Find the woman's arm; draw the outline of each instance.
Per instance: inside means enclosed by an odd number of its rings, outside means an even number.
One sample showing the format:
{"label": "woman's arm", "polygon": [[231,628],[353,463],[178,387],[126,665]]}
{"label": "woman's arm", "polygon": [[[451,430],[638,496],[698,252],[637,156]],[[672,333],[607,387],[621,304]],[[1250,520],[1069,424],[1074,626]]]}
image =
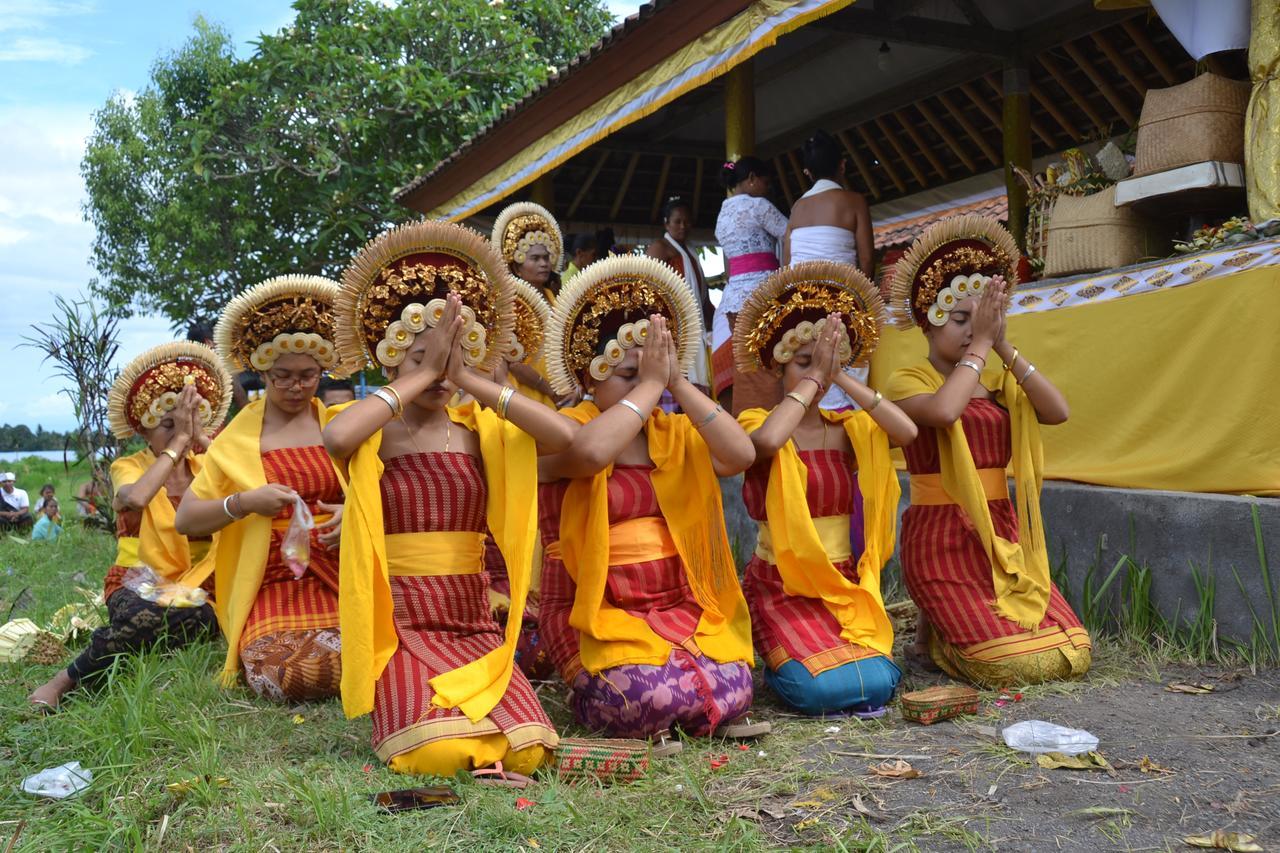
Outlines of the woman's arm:
{"label": "woman's arm", "polygon": [[881,397],[877,403],[876,392],[846,372],[838,371],[833,381],[888,434],[891,445],[899,447],[908,445],[917,437],[918,429],[915,424],[898,405]]}
{"label": "woman's arm", "polygon": [[875,253],[873,229],[873,225],[867,202],[864,196],[859,193],[855,193],[853,203],[857,221],[855,240],[857,250],[858,266],[868,279],[874,281],[875,265]]}
{"label": "woman's arm", "polygon": [[[535,439],[540,454],[553,454],[566,450],[572,443],[581,425],[540,403],[493,381],[465,367],[459,342],[448,362],[448,377],[461,389],[476,399],[480,404],[496,411]],[[510,394],[505,413],[499,411],[499,403],[505,392]]]}
{"label": "woman's arm", "polygon": [[171,415],[174,419],[175,429],[172,439],[138,480],[121,486],[115,492],[112,502],[114,511],[139,511],[147,506],[163,486],[177,464],[182,464],[185,455],[192,444],[195,433],[199,428],[198,411],[198,396],[194,384],[183,387],[176,406]]}
{"label": "woman's arm", "polygon": [[824,394],[838,368],[837,361],[836,331],[839,326],[840,314],[832,313],[828,318],[814,345],[809,369],[792,393],[804,399],[803,403],[794,397],[786,396],[773,410],[762,425],[750,435],[758,460],[771,459],[785,443],[791,439],[806,413]]}
{"label": "woman's arm", "polygon": [[733,476],[749,468],[756,460],[756,451],[750,439],[740,425],[730,414],[700,391],[681,374],[674,339],[668,334],[668,360],[669,366],[668,387],[677,403],[701,434],[711,452],[714,471],[721,477]]}
{"label": "woman's arm", "polygon": [[276,484],[267,484],[252,490],[235,493],[227,500],[223,498],[203,499],[196,497],[189,487],[181,502],[176,513],[175,526],[180,535],[199,537],[212,535],[226,526],[251,514],[256,514],[273,517],[293,502],[297,492],[287,486]]}
{"label": "woman's arm", "polygon": [[1067,400],[1060,390],[1039,370],[1031,370],[1032,365],[1002,336],[992,349],[1011,370],[1036,411],[1038,421],[1043,424],[1055,425],[1067,422],[1069,415],[1069,408]]}
{"label": "woman's arm", "polygon": [[776,239],[781,240],[789,227],[789,219],[775,206],[766,198],[760,197],[753,205],[759,225]]}

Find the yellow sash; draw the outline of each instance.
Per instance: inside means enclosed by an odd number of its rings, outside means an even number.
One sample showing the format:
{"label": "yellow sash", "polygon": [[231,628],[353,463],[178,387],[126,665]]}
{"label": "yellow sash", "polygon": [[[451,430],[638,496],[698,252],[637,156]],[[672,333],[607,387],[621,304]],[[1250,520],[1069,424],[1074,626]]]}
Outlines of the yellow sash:
{"label": "yellow sash", "polygon": [[[532,386],[528,386],[521,382],[516,377],[510,376],[511,380],[520,393],[555,410],[555,399],[543,393]],[[545,379],[548,375],[545,357],[541,355],[536,359],[527,364]]]}
{"label": "yellow sash", "polygon": [[[915,474],[910,476],[910,500],[913,505],[952,505],[958,503],[946,491],[943,485],[941,474]],[[1009,498],[1008,482],[1006,469],[987,469],[975,470],[985,498],[989,501]]]}
{"label": "yellow sash", "polygon": [[[379,484],[384,468],[379,455],[381,432],[366,440],[351,457],[343,482],[347,495],[340,555],[340,621],[342,636],[342,694],[344,711],[350,718],[372,711],[376,683],[397,647],[389,579],[391,574],[435,574],[407,564],[428,559],[448,569],[439,574],[463,573],[466,566],[483,567],[483,534],[415,534],[385,535]],[[505,695],[514,665],[515,648],[530,587],[532,554],[537,531],[537,450],[532,438],[491,411],[472,402],[447,411],[452,421],[478,433],[488,489],[487,514],[489,528],[506,562],[511,589],[511,604],[503,645],[475,661],[432,678],[433,704],[447,708],[457,707],[474,723],[486,716]]]}
{"label": "yellow sash", "polygon": [[484,569],[485,534],[467,531],[451,532],[422,532],[385,535],[388,576],[421,577],[478,574]]}
{"label": "yellow sash", "polygon": [[[966,513],[980,538],[991,565],[996,612],[1027,630],[1038,628],[1047,609],[1051,587],[1046,542],[1039,500],[1043,476],[1043,453],[1036,410],[1009,371],[984,373],[983,383],[1010,414],[1013,471],[1016,488],[1016,507],[1020,541],[1016,544],[996,535],[987,502],[989,493],[977,469],[959,418],[945,430],[937,430],[941,489]],[[891,377],[885,395],[895,401],[938,392],[945,380],[927,360],[918,365],[898,370]]]}
{"label": "yellow sash", "polygon": [[[233,686],[238,676],[240,641],[246,622],[260,590],[268,555],[273,519],[257,514],[251,514],[226,526],[215,535],[211,554],[215,564],[215,611],[229,646],[220,679],[224,686]],[[260,397],[241,410],[214,439],[205,455],[205,465],[191,485],[190,492],[201,500],[221,500],[229,494],[254,489],[266,484],[261,451],[261,437],[266,401]],[[312,399],[313,410],[322,429],[333,414],[316,399]]]}
{"label": "yellow sash", "polygon": [[[147,565],[164,578],[194,587],[204,582],[214,568],[213,559],[207,559],[208,543],[191,543],[175,530],[176,511],[163,485],[143,509],[139,537],[118,537],[115,565],[126,566]],[[116,489],[137,482],[157,459],[149,448],[116,460],[111,467],[112,481]],[[204,455],[189,455],[186,462],[194,475],[198,475],[204,464]]]}
{"label": "yellow sash", "polygon": [[[889,452],[888,436],[866,412],[820,412],[825,421],[843,426],[853,448],[858,467],[857,476],[864,509],[864,550],[858,561],[858,583],[854,584],[835,567],[832,561],[850,556],[848,518],[836,515],[833,520],[812,518],[807,501],[807,470],[792,440],[782,446],[771,461],[766,497],[765,547],[772,555],[787,594],[821,600],[840,625],[842,640],[891,655],[894,629],[885,611],[880,588],[880,574],[895,546],[897,507],[901,491]],[[761,427],[770,413],[758,408],[744,411],[738,418],[749,433]]]}
{"label": "yellow sash", "polygon": [[[695,600],[703,612],[694,635],[700,651],[717,662],[753,662],[749,618],[726,535],[719,483],[714,472],[708,448],[687,417],[655,410],[645,424],[649,453],[655,467],[651,477],[666,528],[684,567]],[[626,663],[661,665],[669,659],[672,645],[654,632],[644,620],[614,606],[604,595],[613,542],[608,517],[608,481],[612,465],[592,477],[573,480],[567,489],[562,507],[559,544],[565,567],[577,586],[570,624],[581,633],[580,650],[582,665],[592,674]],[[560,412],[584,424],[601,414],[593,402],[586,402]],[[630,536],[642,530],[637,526],[624,535]]]}
{"label": "yellow sash", "polygon": [[[852,557],[852,548],[850,540],[851,517],[845,514],[812,518],[816,533],[829,560],[833,563],[846,561]],[[777,557],[772,545],[772,534],[767,521],[758,524],[758,538],[755,550],[756,556],[773,565],[777,565]]]}

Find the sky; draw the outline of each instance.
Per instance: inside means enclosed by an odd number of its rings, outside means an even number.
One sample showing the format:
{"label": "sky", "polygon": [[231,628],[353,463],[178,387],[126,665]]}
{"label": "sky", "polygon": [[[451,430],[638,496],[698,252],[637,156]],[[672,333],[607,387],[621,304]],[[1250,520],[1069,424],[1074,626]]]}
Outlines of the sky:
{"label": "sky", "polygon": [[[241,56],[251,55],[257,34],[276,31],[292,22],[293,10],[285,0],[0,0],[0,422],[64,431],[74,426],[72,406],[51,366],[43,363],[40,352],[20,345],[34,324],[50,320],[56,294],[72,299],[86,292],[94,272],[89,258],[94,231],[81,214],[85,195],[78,169],[94,114],[115,92],[127,94],[145,87],[153,60],[182,46],[199,14],[229,29]],[[148,347],[173,339],[167,320],[153,315],[127,319],[121,326],[119,366]],[[640,2],[610,0],[608,7],[619,17],[634,13]]]}

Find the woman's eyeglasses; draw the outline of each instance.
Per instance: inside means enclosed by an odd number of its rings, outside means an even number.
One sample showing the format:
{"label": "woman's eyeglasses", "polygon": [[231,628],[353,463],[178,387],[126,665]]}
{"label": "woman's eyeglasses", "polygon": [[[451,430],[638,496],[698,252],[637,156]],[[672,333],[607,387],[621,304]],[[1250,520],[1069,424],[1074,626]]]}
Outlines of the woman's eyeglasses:
{"label": "woman's eyeglasses", "polygon": [[295,385],[306,386],[317,383],[320,377],[320,371],[305,371],[298,374],[279,374],[272,372],[267,374],[267,378],[277,390],[287,390]]}

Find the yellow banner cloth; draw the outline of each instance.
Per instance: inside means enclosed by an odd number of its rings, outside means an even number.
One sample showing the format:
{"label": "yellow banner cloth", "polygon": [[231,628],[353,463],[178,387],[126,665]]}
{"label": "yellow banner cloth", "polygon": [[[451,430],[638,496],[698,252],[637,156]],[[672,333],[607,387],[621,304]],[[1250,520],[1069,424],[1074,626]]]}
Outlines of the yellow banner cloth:
{"label": "yellow banner cloth", "polygon": [[1280,217],[1280,0],[1252,0],[1251,29],[1248,57],[1252,88],[1245,119],[1246,188],[1251,221],[1258,223]]}
{"label": "yellow banner cloth", "polygon": [[[1280,290],[1280,265],[1262,266],[1236,273],[1221,263],[1209,277],[1176,288],[1008,317],[1008,338],[1065,392],[1071,404],[1070,421],[1043,431],[1046,477],[1114,487],[1262,495],[1280,494],[1280,447],[1274,426],[1280,421],[1280,400],[1269,365],[1280,364],[1280,325],[1271,306]],[[872,362],[872,385],[882,389],[893,371],[917,361],[927,353],[926,337],[918,331],[885,328]],[[1170,270],[1187,266],[1187,259],[1167,261]],[[1048,296],[1055,288],[1050,284],[1029,292]],[[1273,251],[1244,245],[1241,252]],[[1021,287],[1015,293],[1015,304],[1025,296]],[[988,356],[998,372],[999,359]]]}
{"label": "yellow banner cloth", "polygon": [[[841,626],[841,637],[848,643],[874,649],[884,655],[892,655],[893,627],[885,611],[880,588],[880,573],[894,550],[900,486],[891,460],[887,435],[866,412],[820,412],[825,421],[842,426],[851,443],[858,466],[857,475],[864,508],[864,550],[858,561],[858,584],[854,584],[833,566],[832,558],[850,554],[847,519],[841,536],[828,521],[822,527],[829,539],[842,538],[843,548],[826,546],[820,530],[810,512],[807,499],[807,469],[792,441],[786,442],[771,460],[765,503],[768,541],[786,594],[821,600]],[[738,418],[749,434],[762,426],[770,412],[757,408],[743,411]]]}
{"label": "yellow banner cloth", "polygon": [[[215,587],[214,606],[229,647],[220,679],[224,686],[233,686],[238,676],[240,638],[261,586],[267,560],[273,519],[257,514],[251,514],[228,525],[216,534],[213,548]],[[261,436],[266,403],[265,397],[260,397],[241,410],[214,439],[205,455],[205,465],[192,482],[190,493],[203,500],[221,500],[232,493],[252,490],[266,484],[261,451]],[[333,413],[313,398],[312,408],[322,429]]]}
{"label": "yellow banner cloth", "polygon": [[[1019,542],[1013,543],[996,534],[987,502],[988,498],[974,462],[960,418],[945,429],[936,429],[942,488],[969,518],[991,563],[996,613],[1030,631],[1038,627],[1047,609],[1051,587],[1046,541],[1040,507],[1040,496],[1043,474],[1043,451],[1036,412],[1026,394],[1019,387],[1011,371],[1005,370],[995,377],[988,371],[982,381],[995,395],[996,401],[1010,413],[1013,469],[1015,478]],[[897,370],[890,379],[885,394],[893,402],[938,392],[945,378],[926,360]]]}
{"label": "yellow banner cloth", "polygon": [[[725,530],[720,488],[706,443],[687,417],[655,410],[645,424],[649,454],[655,467],[651,475],[658,503],[683,565],[694,599],[703,611],[693,637],[702,653],[720,663],[739,661],[753,664],[749,617]],[[641,619],[611,604],[605,596],[611,540],[607,490],[612,464],[592,477],[573,480],[567,489],[562,507],[559,545],[564,564],[577,586],[569,623],[581,633],[580,652],[583,667],[592,674],[624,664],[663,665],[673,648]],[[588,423],[601,413],[590,401],[560,411],[580,423]]]}
{"label": "yellow banner cloth", "polygon": [[[165,579],[193,587],[201,585],[213,570],[214,565],[206,543],[199,549],[193,549],[186,537],[177,532],[175,526],[175,508],[170,500],[166,489],[162,486],[143,510],[138,537],[118,537],[115,565],[126,566],[147,565]],[[111,466],[111,478],[115,489],[137,482],[156,461],[156,457],[148,447],[135,453],[115,460]],[[198,474],[204,465],[204,455],[192,454],[185,458],[193,475]]]}
{"label": "yellow banner cloth", "polygon": [[[530,586],[532,553],[537,531],[537,450],[533,439],[510,422],[499,419],[496,413],[473,402],[447,410],[451,421],[478,433],[488,492],[486,511],[489,528],[506,562],[512,592],[503,645],[470,663],[430,679],[435,706],[460,709],[473,723],[485,717],[505,695],[512,674],[516,646]],[[349,460],[349,479],[344,478],[347,497],[340,554],[340,623],[342,635],[342,694],[344,710],[349,718],[372,711],[376,683],[397,647],[389,578],[394,549],[384,531],[380,486],[384,465],[379,456],[380,431],[364,442]],[[483,560],[483,544],[477,552],[474,541],[436,535],[433,543],[423,536],[413,548],[441,548],[448,564],[459,567],[469,558],[479,569]]]}

